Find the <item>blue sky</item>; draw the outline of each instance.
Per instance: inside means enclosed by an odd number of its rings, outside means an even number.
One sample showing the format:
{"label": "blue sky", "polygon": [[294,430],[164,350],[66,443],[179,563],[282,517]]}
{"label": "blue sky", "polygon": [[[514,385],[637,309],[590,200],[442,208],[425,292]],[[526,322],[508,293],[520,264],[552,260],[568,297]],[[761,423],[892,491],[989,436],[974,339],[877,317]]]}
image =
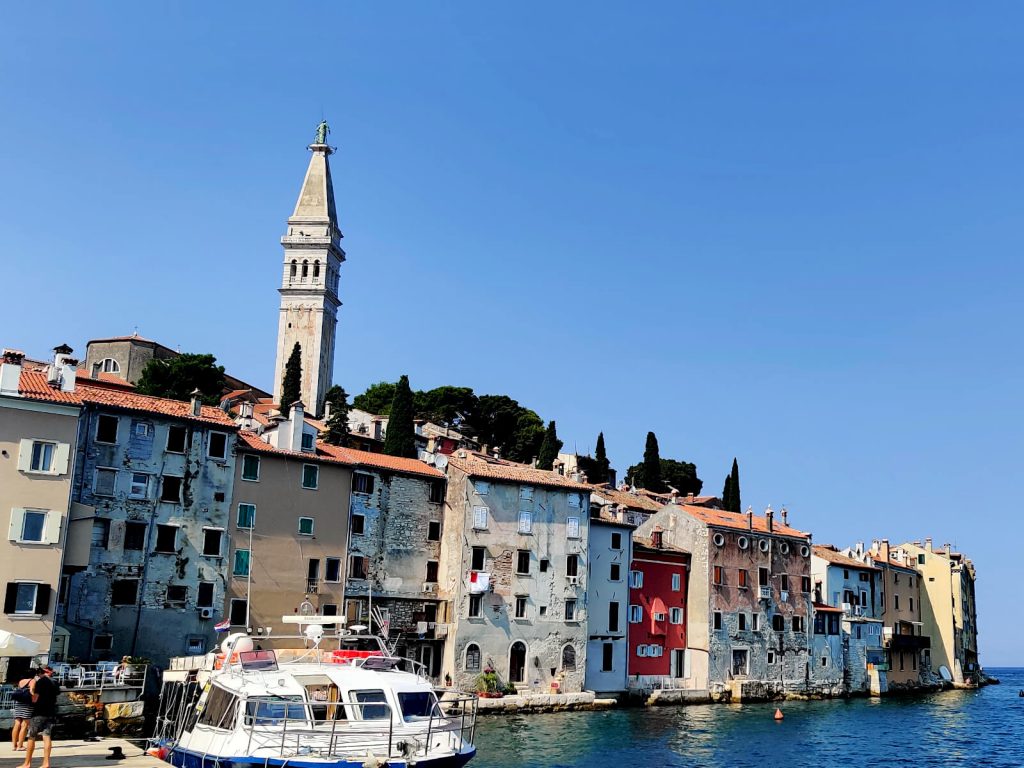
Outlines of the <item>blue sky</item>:
{"label": "blue sky", "polygon": [[647,430],[657,431],[663,455],[696,462],[707,490],[717,493],[734,455],[740,460],[744,504],[780,506],[821,542],[933,537],[966,550],[978,564],[982,660],[990,665],[1021,663],[1018,588],[1022,364],[1019,352],[1024,142],[1020,5],[749,3],[611,5],[369,4],[245,4],[21,5],[8,7],[0,31],[0,253],[5,281],[3,343],[39,356],[61,341],[83,350],[87,338],[138,332],[184,350],[213,352],[236,376],[271,387],[282,235],[307,163],[306,146],[322,114],[331,122],[336,193],[349,261],[343,266],[336,380],[352,392],[407,372],[418,389],[451,383],[512,396],[557,423],[566,445],[588,451],[600,429],[620,470],[640,457]]}

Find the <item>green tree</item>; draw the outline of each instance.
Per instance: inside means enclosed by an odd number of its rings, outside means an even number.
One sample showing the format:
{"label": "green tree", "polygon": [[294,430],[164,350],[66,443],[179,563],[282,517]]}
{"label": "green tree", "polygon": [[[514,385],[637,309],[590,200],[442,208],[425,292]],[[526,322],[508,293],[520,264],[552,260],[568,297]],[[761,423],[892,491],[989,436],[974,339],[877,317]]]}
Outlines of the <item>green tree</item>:
{"label": "green tree", "polygon": [[352,403],[352,407],[377,415],[388,415],[395,392],[396,384],[382,381],[368,387],[365,392],[354,397]]}
{"label": "green tree", "polygon": [[[288,415],[293,404],[301,400],[302,365],[301,356],[301,343],[296,342],[286,363],[282,381],[282,390],[280,408],[282,414]],[[305,403],[305,407],[315,407],[315,404]]]}
{"label": "green tree", "polygon": [[[690,494],[699,495],[704,483],[697,477],[695,465],[687,462],[661,458],[659,462],[662,486],[666,492],[670,487],[674,488],[683,496]],[[628,468],[626,476],[638,487],[648,488],[644,483],[644,465],[642,462]]]}
{"label": "green tree", "polygon": [[414,417],[414,398],[409,383],[408,376],[402,374],[395,388],[394,395],[391,405],[387,431],[383,450],[385,454],[410,458],[414,458],[418,455],[415,444]]}
{"label": "green tree", "polygon": [[742,511],[738,462],[736,458],[734,457],[730,478],[730,500],[728,505],[723,504],[726,510],[738,513]]}
{"label": "green tree", "polygon": [[641,487],[656,493],[661,493],[666,490],[662,480],[659,448],[656,436],[653,432],[648,432],[641,471]]}
{"label": "green tree", "polygon": [[541,443],[537,457],[539,469],[551,470],[563,443],[557,436],[556,422],[553,420],[549,422]]}
{"label": "green tree", "polygon": [[477,409],[477,398],[470,387],[443,386],[424,392],[416,392],[414,398],[416,416],[440,424],[457,428],[470,419]]}
{"label": "green tree", "polygon": [[187,401],[191,399],[191,393],[197,389],[202,393],[202,401],[208,405],[217,405],[225,388],[224,367],[216,365],[216,358],[210,354],[183,353],[168,359],[152,359],[146,364],[136,385],[136,391],[142,394]]}
{"label": "green tree", "polygon": [[330,416],[326,424],[327,429],[323,440],[331,445],[342,446],[347,444],[349,434],[348,419],[350,407],[347,401],[347,394],[344,389],[336,385],[330,388],[324,398],[331,406]]}
{"label": "green tree", "polygon": [[732,498],[733,492],[732,477],[730,473],[725,479],[722,494],[722,508],[731,512],[732,506]]}
{"label": "green tree", "polygon": [[599,472],[599,476],[596,482],[604,483],[608,482],[610,470],[610,463],[607,457],[603,432],[599,432],[596,443],[594,460],[597,464]]}

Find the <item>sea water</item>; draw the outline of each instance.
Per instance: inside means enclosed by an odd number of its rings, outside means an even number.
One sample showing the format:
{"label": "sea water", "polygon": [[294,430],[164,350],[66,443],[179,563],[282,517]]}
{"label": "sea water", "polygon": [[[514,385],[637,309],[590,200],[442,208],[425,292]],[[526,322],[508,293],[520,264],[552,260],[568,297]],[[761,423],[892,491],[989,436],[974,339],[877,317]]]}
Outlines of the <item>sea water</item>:
{"label": "sea water", "polygon": [[[861,768],[952,766],[1024,766],[1024,698],[1017,693],[1024,688],[1024,668],[986,670],[1002,683],[980,689],[894,697],[803,702],[639,708],[604,711],[480,717],[477,730],[478,755],[469,768],[512,768],[522,766],[609,768],[656,768],[660,766],[713,766],[717,768],[783,766],[854,766]],[[777,723],[772,717],[778,705],[786,717]]]}

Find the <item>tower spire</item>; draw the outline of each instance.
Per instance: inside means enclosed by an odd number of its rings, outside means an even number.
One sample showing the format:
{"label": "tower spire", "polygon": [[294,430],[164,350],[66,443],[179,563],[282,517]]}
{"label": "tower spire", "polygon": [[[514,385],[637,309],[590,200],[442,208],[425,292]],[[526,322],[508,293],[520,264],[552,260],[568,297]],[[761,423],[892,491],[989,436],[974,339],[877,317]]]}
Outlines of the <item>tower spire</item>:
{"label": "tower spire", "polygon": [[284,267],[280,292],[281,301],[274,385],[275,399],[284,410],[291,405],[280,401],[284,370],[288,356],[297,341],[302,353],[302,400],[316,416],[322,413],[324,397],[332,381],[337,320],[339,268],[346,256],[341,244],[342,235],[338,222],[329,159],[335,150],[326,143],[330,128],[324,120],[317,128],[314,142],[307,147],[312,154],[294,210],[288,220],[286,234],[280,239],[284,250]]}

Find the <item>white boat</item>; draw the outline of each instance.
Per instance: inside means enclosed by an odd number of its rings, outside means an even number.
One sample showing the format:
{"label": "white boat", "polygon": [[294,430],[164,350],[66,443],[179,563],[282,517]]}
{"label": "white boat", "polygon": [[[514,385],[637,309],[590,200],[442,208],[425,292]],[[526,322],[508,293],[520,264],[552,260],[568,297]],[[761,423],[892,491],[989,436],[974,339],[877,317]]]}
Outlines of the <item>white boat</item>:
{"label": "white boat", "polygon": [[393,656],[377,636],[361,633],[359,626],[325,638],[323,626],[337,617],[288,616],[285,623],[306,624],[303,634],[290,638],[273,637],[274,650],[263,650],[256,644],[268,641],[241,633],[229,636],[221,645],[220,653],[173,659],[163,678],[156,732],[149,751],[178,768],[234,768],[238,766],[305,768],[421,767],[444,768],[462,766],[476,754],[473,740],[477,711],[477,695],[434,688],[418,663]]}

